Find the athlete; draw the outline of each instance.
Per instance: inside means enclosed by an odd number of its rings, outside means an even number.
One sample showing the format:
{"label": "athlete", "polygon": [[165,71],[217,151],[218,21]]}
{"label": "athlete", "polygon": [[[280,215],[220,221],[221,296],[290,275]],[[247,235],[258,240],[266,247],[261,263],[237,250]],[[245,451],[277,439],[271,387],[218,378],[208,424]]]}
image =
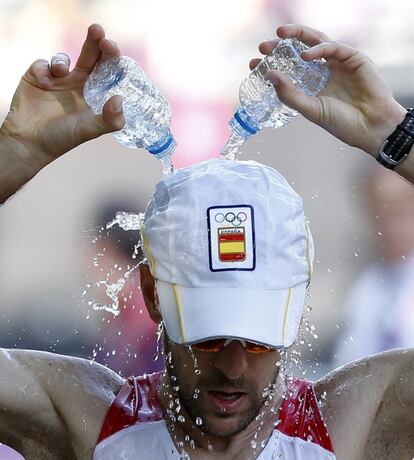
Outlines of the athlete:
{"label": "athlete", "polygon": [[[377,459],[412,459],[414,455],[414,350],[397,350],[365,358],[335,371],[315,383],[283,380],[280,370],[285,351],[294,342],[312,269],[312,240],[304,218],[301,200],[276,171],[254,162],[229,162],[213,160],[180,171],[159,183],[147,209],[144,233],[146,264],[141,265],[141,287],[151,319],[164,322],[165,373],[126,379],[100,365],[82,359],[41,352],[18,350],[0,350],[0,440],[30,459],[253,459]],[[81,95],[84,82],[97,63],[120,54],[115,43],[106,39],[101,26],[92,25],[73,71],[67,55],[59,52],[50,62],[37,60],[23,76],[0,132],[0,197],[3,202],[50,162],[85,141],[123,127],[122,98],[115,96],[105,104],[102,116],[92,114]],[[304,59],[327,58],[331,76],[327,88],[317,97],[307,97],[278,72],[269,73],[280,99],[348,144],[356,146],[414,182],[414,154],[410,153],[411,114],[397,103],[371,61],[359,51],[329,39],[320,32],[297,24],[278,27],[278,38],[296,37],[311,46]],[[261,43],[260,52],[268,54],[276,42]],[[264,227],[277,233],[277,242],[267,240]],[[180,224],[191,221],[195,229]]]}

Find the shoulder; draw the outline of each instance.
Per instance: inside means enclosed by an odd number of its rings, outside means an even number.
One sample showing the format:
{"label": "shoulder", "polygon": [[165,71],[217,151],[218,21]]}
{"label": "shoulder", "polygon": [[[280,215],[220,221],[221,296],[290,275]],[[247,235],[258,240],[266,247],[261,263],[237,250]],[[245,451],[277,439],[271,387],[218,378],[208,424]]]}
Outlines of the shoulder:
{"label": "shoulder", "polygon": [[10,360],[15,362],[23,372],[30,372],[36,379],[50,396],[56,398],[58,394],[69,396],[74,392],[80,399],[84,395],[89,397],[92,394],[101,394],[104,399],[112,400],[114,396],[121,387],[124,382],[123,378],[110,369],[94,361],[81,358],[40,351],[28,350],[2,350],[8,354]]}
{"label": "shoulder", "polygon": [[55,354],[46,352],[21,350],[8,350],[23,371],[33,377],[51,402],[52,406],[64,423],[66,427],[75,451],[79,458],[85,458],[89,456],[94,447],[107,411],[119,390],[124,383],[124,379],[110,369],[93,361],[76,357]]}
{"label": "shoulder", "polygon": [[[384,401],[387,401],[388,410],[396,411],[405,406],[413,410],[414,394],[412,388],[414,381],[414,349],[394,350],[366,357],[338,368],[315,383],[315,390],[321,403],[321,410],[332,438],[335,450],[339,457],[340,452],[348,452],[345,456],[349,459],[365,458],[364,450],[380,408],[384,407]],[[399,386],[402,380],[407,382],[406,389]]]}
{"label": "shoulder", "polygon": [[79,457],[83,458],[90,455],[95,446],[107,412],[125,380],[113,371],[98,363],[86,359],[56,355],[44,357],[47,363],[49,379],[45,384],[57,410],[63,417],[73,440]]}
{"label": "shoulder", "polygon": [[396,349],[368,356],[349,363],[334,370],[316,382],[314,386],[318,395],[326,392],[332,393],[339,397],[343,394],[348,392],[353,393],[365,386],[386,388],[406,367],[413,363],[414,357],[414,349]]}

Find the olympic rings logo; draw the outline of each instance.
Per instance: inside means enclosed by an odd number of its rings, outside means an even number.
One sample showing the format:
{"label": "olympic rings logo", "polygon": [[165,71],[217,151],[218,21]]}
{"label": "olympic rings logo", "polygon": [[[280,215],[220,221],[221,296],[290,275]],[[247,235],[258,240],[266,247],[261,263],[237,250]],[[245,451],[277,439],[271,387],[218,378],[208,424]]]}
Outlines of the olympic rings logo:
{"label": "olympic rings logo", "polygon": [[236,227],[241,225],[241,223],[245,222],[247,219],[247,214],[243,212],[240,212],[236,214],[232,212],[228,212],[225,214],[221,213],[217,213],[214,217],[215,221],[218,223],[222,223],[225,221],[231,224]]}

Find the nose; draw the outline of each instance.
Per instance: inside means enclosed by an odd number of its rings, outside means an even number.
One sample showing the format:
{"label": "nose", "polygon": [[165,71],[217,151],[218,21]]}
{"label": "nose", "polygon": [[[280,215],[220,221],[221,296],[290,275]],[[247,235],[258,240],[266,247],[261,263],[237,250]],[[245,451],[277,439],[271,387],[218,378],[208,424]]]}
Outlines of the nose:
{"label": "nose", "polygon": [[244,374],[248,367],[248,356],[242,344],[238,341],[234,341],[220,351],[214,354],[215,358],[213,362],[214,366],[221,371],[230,379],[234,380],[240,378]]}

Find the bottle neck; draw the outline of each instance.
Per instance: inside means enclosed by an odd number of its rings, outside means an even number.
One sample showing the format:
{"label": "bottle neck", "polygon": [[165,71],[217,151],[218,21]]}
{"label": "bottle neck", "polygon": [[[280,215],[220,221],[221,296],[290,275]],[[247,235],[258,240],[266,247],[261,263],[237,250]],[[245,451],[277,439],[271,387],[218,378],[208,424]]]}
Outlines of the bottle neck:
{"label": "bottle neck", "polygon": [[230,124],[232,130],[245,139],[246,139],[252,135],[256,134],[261,128],[255,123],[242,106],[240,106],[235,113],[229,124]]}
{"label": "bottle neck", "polygon": [[155,143],[147,147],[147,151],[158,158],[164,157],[166,155],[170,154],[174,151],[176,146],[176,142],[169,129],[165,136],[164,136]]}

